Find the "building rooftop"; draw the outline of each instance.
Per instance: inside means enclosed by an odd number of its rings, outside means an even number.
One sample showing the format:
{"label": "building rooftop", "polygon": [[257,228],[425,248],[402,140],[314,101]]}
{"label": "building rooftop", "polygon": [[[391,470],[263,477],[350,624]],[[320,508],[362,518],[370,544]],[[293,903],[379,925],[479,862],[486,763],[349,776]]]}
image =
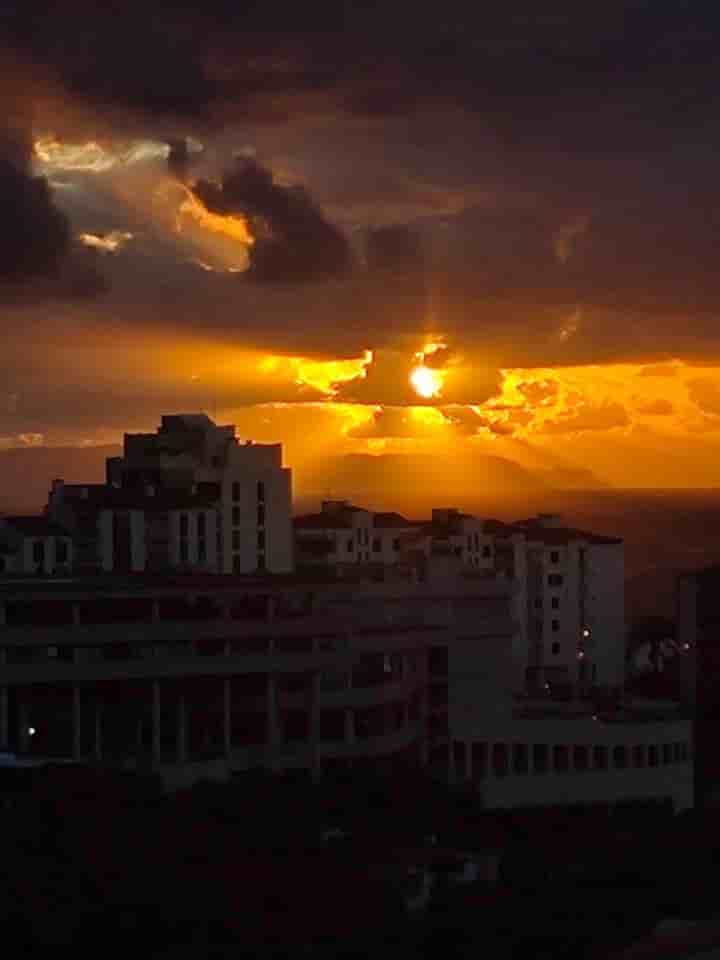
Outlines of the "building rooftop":
{"label": "building rooftop", "polygon": [[394,512],[381,512],[374,514],[374,526],[377,528],[410,528],[415,525],[401,514]]}
{"label": "building rooftop", "polygon": [[349,518],[344,512],[330,513],[323,513],[309,514],[298,516],[293,519],[295,529],[310,530],[351,529],[352,525]]}
{"label": "building rooftop", "polygon": [[624,543],[621,538],[602,536],[574,528],[558,526],[546,526],[539,518],[531,518],[514,523],[510,526],[517,531],[524,533],[528,540],[544,543],[549,546],[561,546],[578,541],[585,541],[589,543],[600,545],[611,545]]}

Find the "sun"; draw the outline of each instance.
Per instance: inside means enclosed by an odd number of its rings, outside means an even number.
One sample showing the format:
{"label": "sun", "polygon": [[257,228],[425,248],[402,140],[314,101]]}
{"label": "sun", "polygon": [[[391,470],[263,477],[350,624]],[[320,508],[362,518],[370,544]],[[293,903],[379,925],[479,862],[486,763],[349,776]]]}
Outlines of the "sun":
{"label": "sun", "polygon": [[438,396],[442,386],[442,378],[440,373],[424,365],[420,365],[413,368],[410,374],[410,382],[414,390],[422,397],[428,399]]}

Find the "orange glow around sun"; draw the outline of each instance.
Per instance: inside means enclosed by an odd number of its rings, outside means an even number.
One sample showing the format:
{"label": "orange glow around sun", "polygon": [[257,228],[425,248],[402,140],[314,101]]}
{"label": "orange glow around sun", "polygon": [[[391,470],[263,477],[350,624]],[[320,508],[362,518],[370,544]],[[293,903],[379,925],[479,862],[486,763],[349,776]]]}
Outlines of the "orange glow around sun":
{"label": "orange glow around sun", "polygon": [[439,396],[442,388],[442,376],[440,371],[432,369],[424,365],[418,365],[412,369],[409,377],[411,385],[418,395],[426,399],[430,399]]}

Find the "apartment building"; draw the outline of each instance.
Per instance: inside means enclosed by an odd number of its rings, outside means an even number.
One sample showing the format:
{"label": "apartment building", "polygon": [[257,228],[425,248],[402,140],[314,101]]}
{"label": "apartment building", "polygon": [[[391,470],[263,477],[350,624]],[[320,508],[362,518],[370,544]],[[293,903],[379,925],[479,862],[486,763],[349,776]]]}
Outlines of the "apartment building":
{"label": "apartment building", "polygon": [[291,518],[291,471],[282,465],[282,446],[238,442],[234,426],[217,426],[204,414],[163,416],[161,425],[154,434],[125,434],[123,457],[108,459],[105,484],[66,484],[56,479],[51,491],[45,514],[72,531],[76,541],[78,569],[83,572],[134,573],[180,570],[229,574],[288,573],[293,570],[293,544]]}
{"label": "apartment building", "polygon": [[0,575],[43,575],[48,576],[69,574],[73,568],[73,543],[69,530],[40,516],[8,516],[0,518]]}

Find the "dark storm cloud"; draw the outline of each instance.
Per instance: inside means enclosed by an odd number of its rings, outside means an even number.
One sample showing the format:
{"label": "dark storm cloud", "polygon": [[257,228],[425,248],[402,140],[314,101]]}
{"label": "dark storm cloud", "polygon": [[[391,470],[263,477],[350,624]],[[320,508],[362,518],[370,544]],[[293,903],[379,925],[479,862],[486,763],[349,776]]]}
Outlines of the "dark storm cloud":
{"label": "dark storm cloud", "polygon": [[193,187],[210,211],[222,214],[243,214],[250,220],[255,241],[249,252],[250,259],[249,278],[261,283],[298,283],[320,280],[347,271],[351,264],[350,248],[346,239],[340,230],[327,221],[303,186],[284,186],[275,182],[272,173],[254,160],[237,159],[234,168],[224,176],[220,185],[209,181],[198,181]]}
{"label": "dark storm cloud", "polygon": [[51,273],[57,268],[69,245],[70,233],[67,218],[54,204],[45,178],[33,176],[30,170],[30,148],[21,131],[16,130],[0,136],[0,281],[19,282]]}

